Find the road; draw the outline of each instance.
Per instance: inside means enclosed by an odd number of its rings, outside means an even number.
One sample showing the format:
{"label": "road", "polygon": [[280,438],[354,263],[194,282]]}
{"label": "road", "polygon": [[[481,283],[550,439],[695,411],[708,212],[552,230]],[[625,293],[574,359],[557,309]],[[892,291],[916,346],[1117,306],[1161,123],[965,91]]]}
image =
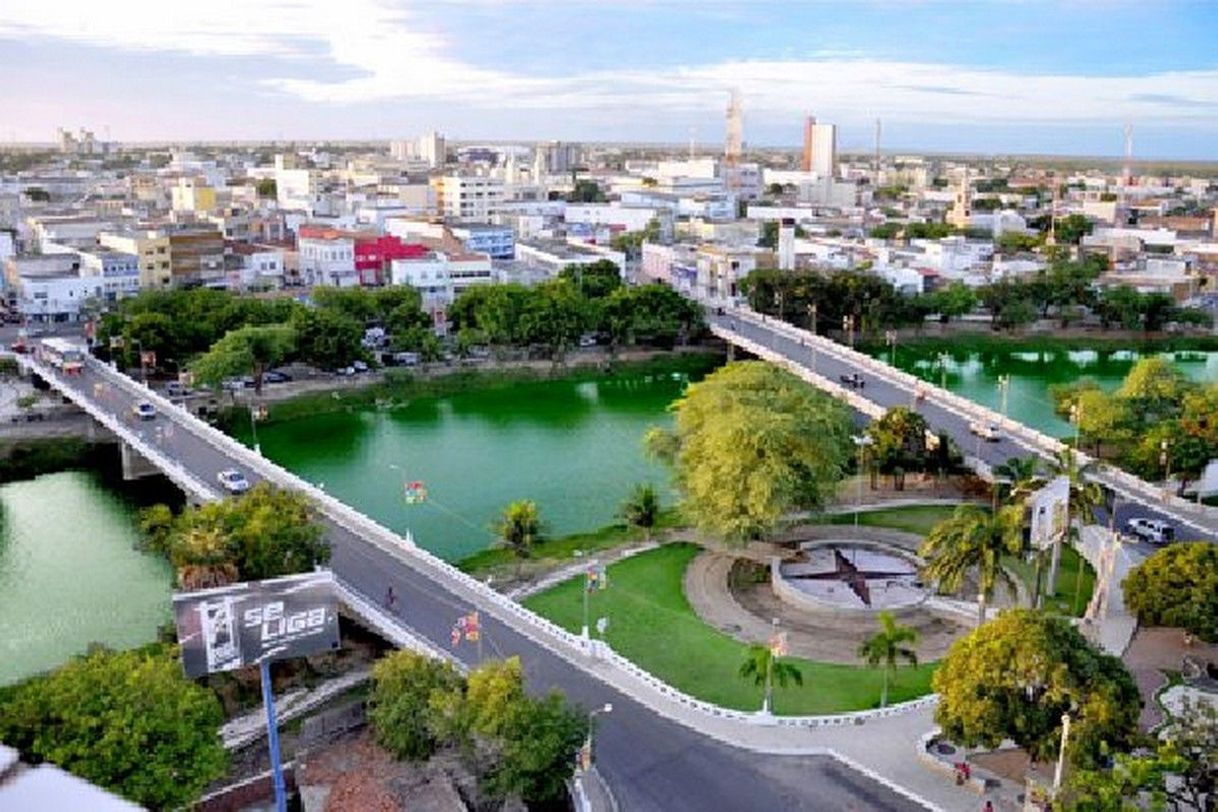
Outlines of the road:
{"label": "road", "polygon": [[[723,744],[655,712],[483,611],[486,655],[520,655],[531,691],[543,692],[556,688],[587,709],[611,703],[614,711],[598,719],[595,760],[624,810],[671,812],[677,810],[911,810],[923,807],[827,756],[770,756]],[[390,551],[325,517],[325,531],[332,550],[331,567],[338,576],[370,600],[380,602],[391,586],[397,598],[395,610],[411,630],[443,649],[449,648],[449,633],[457,617],[475,607],[461,587],[436,578],[411,559]],[[117,418],[147,442],[185,466],[200,481],[213,486],[220,471],[236,467],[257,482],[257,473],[240,466],[206,439],[194,420],[163,412],[149,420],[139,420],[131,409],[144,398],[137,384],[127,379],[114,379],[89,365],[80,376],[56,376],[58,382]],[[464,645],[458,655],[467,659],[475,653]]]}
{"label": "road", "polygon": [[[1034,453],[1031,449],[1005,436],[996,441],[983,441],[969,430],[969,420],[937,403],[931,396],[916,404],[909,389],[854,365],[847,357],[806,346],[799,341],[764,325],[728,313],[721,316],[710,310],[707,318],[712,324],[762,346],[807,369],[836,382],[843,376],[857,374],[862,376],[865,385],[858,393],[885,408],[902,405],[915,408],[926,419],[932,430],[946,432],[965,454],[977,457],[991,467],[1003,463],[1012,457],[1022,457]],[[1213,536],[1183,524],[1174,517],[1147,503],[1122,498],[1117,503],[1117,523],[1120,528],[1133,516],[1164,520],[1174,527],[1177,539],[1216,541]],[[1131,545],[1142,555],[1149,555],[1156,548],[1141,540]],[[1108,518],[1106,512],[1098,511],[1097,522],[1107,525]]]}

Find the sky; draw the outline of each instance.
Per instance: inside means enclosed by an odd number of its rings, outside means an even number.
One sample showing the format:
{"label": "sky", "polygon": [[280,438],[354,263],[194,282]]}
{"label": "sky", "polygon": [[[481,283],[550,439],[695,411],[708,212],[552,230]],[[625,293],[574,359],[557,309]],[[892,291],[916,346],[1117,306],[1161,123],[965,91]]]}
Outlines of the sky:
{"label": "sky", "polygon": [[744,0],[567,0],[341,0],[17,0],[0,4],[0,141],[52,141],[57,127],[86,127],[120,141],[410,138],[434,129],[455,140],[534,139],[661,142],[722,144],[726,103],[733,88],[742,96],[746,144],[793,147],[801,142],[804,115],[838,125],[839,149],[872,149],[876,118],[880,118],[885,150],[1120,155],[1124,148],[1123,127],[1133,126],[1135,157],[1218,159],[1218,0],[937,1],[931,0]]}

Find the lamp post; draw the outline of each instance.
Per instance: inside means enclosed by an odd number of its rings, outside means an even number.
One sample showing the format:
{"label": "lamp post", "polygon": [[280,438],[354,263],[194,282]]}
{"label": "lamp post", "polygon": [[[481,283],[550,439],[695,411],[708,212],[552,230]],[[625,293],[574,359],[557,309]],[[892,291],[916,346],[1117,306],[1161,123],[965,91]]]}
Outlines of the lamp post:
{"label": "lamp post", "polygon": [[1074,448],[1077,452],[1080,447],[1081,419],[1083,412],[1082,405],[1078,402],[1074,402],[1070,408],[1070,418],[1075,427]]}
{"label": "lamp post", "polygon": [[870,446],[873,442],[871,437],[866,435],[852,435],[852,439],[858,450],[858,465],[857,478],[856,509],[854,519],[854,523],[856,530],[859,526],[859,517],[861,510],[861,505],[864,473],[863,468],[863,462],[866,447]]}
{"label": "lamp post", "polygon": [[817,313],[818,307],[816,302],[812,302],[809,306],[809,312],[810,316],[809,323],[809,328],[813,339],[810,343],[811,359],[811,371],[815,374],[816,364],[816,349],[815,340],[818,335],[818,328]]}
{"label": "lamp post", "polygon": [[999,376],[997,384],[1000,395],[1000,408],[1004,421],[1007,417],[1008,403],[1008,398],[1010,386],[1010,374],[1004,374]]}
{"label": "lamp post", "polygon": [[606,702],[602,707],[591,710],[588,714],[588,729],[583,748],[584,753],[581,762],[585,770],[591,769],[594,725],[594,720],[596,716],[611,713],[613,709],[612,703]]}
{"label": "lamp post", "polygon": [[1059,792],[1063,775],[1065,756],[1069,735],[1071,720],[1068,713],[1063,713],[1061,718],[1062,726],[1062,730],[1059,754],[1054,776],[1053,794],[1055,800]]}
{"label": "lamp post", "polygon": [[941,381],[941,389],[946,390],[947,361],[950,359],[947,353],[941,352],[937,356],[937,360],[939,364]]}
{"label": "lamp post", "polygon": [[1170,447],[1170,441],[1165,439],[1160,442],[1160,454],[1159,456],[1160,464],[1164,469],[1164,485],[1163,490],[1165,500],[1170,491],[1170,485],[1171,473],[1170,464],[1171,460],[1169,451]]}
{"label": "lamp post", "polygon": [[895,349],[897,337],[895,330],[887,330],[885,333],[885,339],[889,349],[889,366],[895,366]]}

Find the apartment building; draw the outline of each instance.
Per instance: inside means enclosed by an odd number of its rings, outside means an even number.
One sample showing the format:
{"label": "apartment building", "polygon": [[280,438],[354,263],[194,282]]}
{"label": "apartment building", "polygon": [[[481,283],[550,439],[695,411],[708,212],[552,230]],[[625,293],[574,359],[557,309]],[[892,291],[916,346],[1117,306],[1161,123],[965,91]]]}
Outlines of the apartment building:
{"label": "apartment building", "polygon": [[431,179],[438,215],[449,219],[473,222],[489,223],[504,198],[504,188],[501,180],[487,176],[469,175],[447,175]]}
{"label": "apartment building", "polygon": [[118,253],[137,256],[139,283],[142,288],[159,288],[168,287],[172,282],[172,274],[169,237],[162,232],[154,229],[139,230],[128,229],[105,231],[98,233],[98,243],[103,248]]}
{"label": "apartment building", "polygon": [[205,213],[214,210],[217,204],[216,195],[216,190],[201,178],[193,177],[180,177],[171,190],[171,209],[176,212],[188,212]]}
{"label": "apartment building", "polygon": [[100,279],[102,284],[101,295],[106,304],[112,304],[122,297],[138,294],[140,287],[140,276],[139,257],[134,254],[103,250],[80,252],[80,275],[84,278]]}
{"label": "apartment building", "polygon": [[225,286],[224,238],[220,231],[212,226],[191,226],[182,225],[167,228],[171,269],[171,283],[180,286]]}

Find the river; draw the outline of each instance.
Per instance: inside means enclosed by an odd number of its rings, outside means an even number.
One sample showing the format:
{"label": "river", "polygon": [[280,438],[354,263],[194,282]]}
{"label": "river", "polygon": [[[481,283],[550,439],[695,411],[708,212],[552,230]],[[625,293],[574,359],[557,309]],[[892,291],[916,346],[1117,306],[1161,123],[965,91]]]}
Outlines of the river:
{"label": "river", "polygon": [[[319,415],[266,426],[259,430],[260,450],[270,458],[397,531],[412,531],[418,544],[452,561],[493,544],[491,524],[509,501],[534,499],[549,532],[557,535],[594,529],[613,521],[621,502],[637,482],[650,481],[668,493],[668,471],[643,453],[642,438],[649,425],[671,425],[666,407],[681,394],[687,381],[681,374],[658,374],[579,381],[567,380],[519,383],[512,386],[415,399],[401,407]],[[421,482],[427,497],[412,504],[404,497],[406,484]]]}
{"label": "river", "polygon": [[1073,434],[1073,426],[1053,412],[1049,387],[1056,384],[1067,384],[1085,377],[1093,379],[1105,390],[1115,390],[1138,359],[1150,355],[1159,355],[1169,360],[1190,378],[1202,382],[1218,382],[1218,352],[1180,351],[1146,353],[1130,350],[1089,350],[1083,349],[974,351],[965,349],[946,352],[941,360],[940,348],[897,347],[894,354],[882,349],[875,351],[873,356],[895,363],[899,368],[932,382],[997,411],[1002,409],[1002,398],[998,383],[1000,376],[1010,375],[1006,408],[1009,416],[1052,436],[1063,437]]}
{"label": "river", "polygon": [[0,485],[0,685],[58,665],[72,655],[84,652],[90,643],[99,642],[120,650],[155,640],[157,627],[170,620],[171,568],[161,557],[135,550],[137,506],[95,471],[67,471]]}

